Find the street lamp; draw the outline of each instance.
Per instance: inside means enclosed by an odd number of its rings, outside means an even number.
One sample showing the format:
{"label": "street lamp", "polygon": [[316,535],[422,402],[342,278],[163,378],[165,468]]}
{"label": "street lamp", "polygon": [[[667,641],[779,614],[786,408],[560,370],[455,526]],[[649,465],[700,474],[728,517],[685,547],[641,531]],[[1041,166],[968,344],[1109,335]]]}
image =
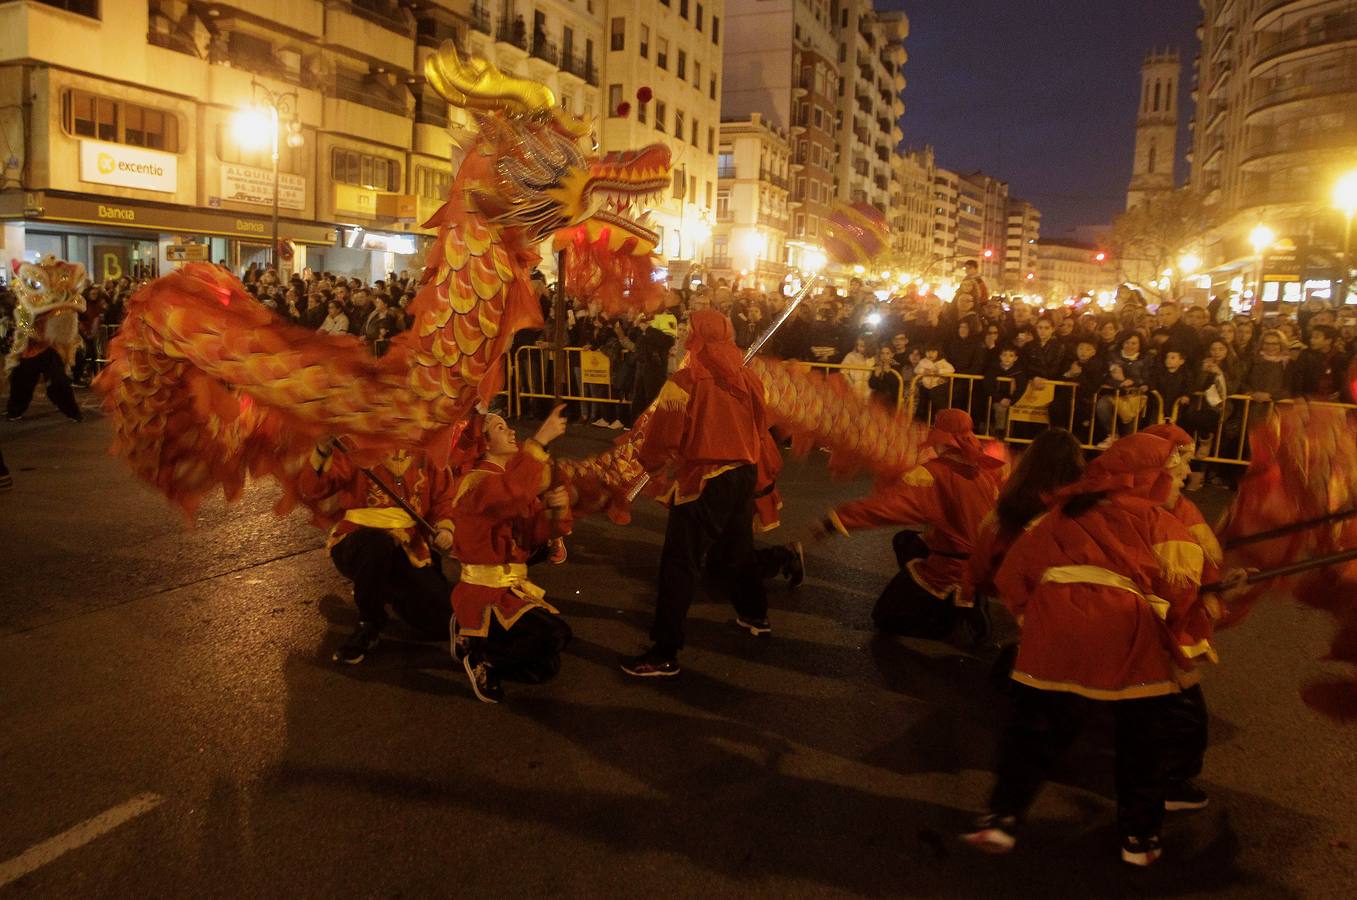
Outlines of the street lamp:
{"label": "street lamp", "polygon": [[1346,303],[1349,277],[1351,270],[1351,237],[1353,216],[1357,213],[1357,169],[1344,175],[1336,182],[1333,192],[1333,206],[1343,212],[1345,217],[1345,228],[1343,250],[1344,274],[1344,296],[1339,303]]}
{"label": "street lamp", "polygon": [[270,148],[273,180],[272,209],[272,242],[268,260],[278,269],[280,168],[279,146],[281,126],[285,118],[287,131],[286,143],[291,148],[298,148],[304,143],[298,113],[298,93],[294,91],[272,91],[267,86],[252,80],[252,105],[237,112],[233,118],[232,133],[239,145],[247,149]]}
{"label": "street lamp", "polygon": [[1254,300],[1251,312],[1251,317],[1257,319],[1262,317],[1264,251],[1273,245],[1277,239],[1276,233],[1270,228],[1260,222],[1251,231],[1248,239],[1258,258],[1258,266]]}

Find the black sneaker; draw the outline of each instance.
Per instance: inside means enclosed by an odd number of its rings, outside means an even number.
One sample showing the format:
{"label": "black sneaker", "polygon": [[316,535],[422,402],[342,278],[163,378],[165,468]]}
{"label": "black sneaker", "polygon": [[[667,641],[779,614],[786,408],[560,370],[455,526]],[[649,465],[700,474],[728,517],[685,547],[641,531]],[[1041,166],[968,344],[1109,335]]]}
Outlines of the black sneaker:
{"label": "black sneaker", "polygon": [[11,490],[13,487],[13,477],[7,473],[0,476],[0,492]]}
{"label": "black sneaker", "polygon": [[748,618],[737,616],[736,620],[736,624],[747,631],[752,635],[756,637],[766,637],[771,635],[772,631],[771,626],[767,618]]}
{"label": "black sneaker", "polygon": [[482,661],[473,663],[472,656],[469,654],[464,656],[462,661],[474,694],[479,701],[487,703],[500,703],[506,698],[499,678],[490,665]]}
{"label": "black sneaker", "polygon": [[7,415],[7,421],[14,422],[21,422],[24,418],[23,414],[19,414],[17,415]]}
{"label": "black sneaker", "polygon": [[356,630],[332,656],[333,661],[346,664],[357,664],[363,661],[367,653],[373,649],[378,643],[381,626],[377,623],[365,622],[360,622]]}
{"label": "black sneaker", "polygon": [[675,657],[661,655],[653,648],[638,656],[623,658],[620,662],[621,669],[627,674],[637,677],[670,677],[678,675],[681,670]]}
{"label": "black sneaker", "polygon": [[1009,853],[1016,845],[1016,819],[1011,816],[1001,816],[990,814],[978,818],[973,824],[971,832],[961,834],[961,841],[983,852],[996,855]]}
{"label": "black sneaker", "polygon": [[793,589],[801,585],[804,581],[805,567],[804,549],[801,542],[794,542],[787,545],[786,549],[792,554],[792,559],[782,568],[782,574],[788,579],[789,587]]}
{"label": "black sneaker", "polygon": [[1166,811],[1184,811],[1199,810],[1209,806],[1209,796],[1191,781],[1171,782],[1166,786],[1164,807]]}
{"label": "black sneaker", "polygon": [[454,662],[461,664],[468,657],[470,650],[470,642],[468,638],[461,636],[459,627],[455,615],[449,621],[450,651]]}
{"label": "black sneaker", "polygon": [[960,618],[964,625],[967,636],[974,648],[981,648],[989,639],[993,630],[988,600],[977,595],[974,599],[974,606],[967,608],[959,608]]}
{"label": "black sneaker", "polygon": [[1121,857],[1123,862],[1140,867],[1149,867],[1163,855],[1159,835],[1145,837],[1124,837],[1122,841]]}

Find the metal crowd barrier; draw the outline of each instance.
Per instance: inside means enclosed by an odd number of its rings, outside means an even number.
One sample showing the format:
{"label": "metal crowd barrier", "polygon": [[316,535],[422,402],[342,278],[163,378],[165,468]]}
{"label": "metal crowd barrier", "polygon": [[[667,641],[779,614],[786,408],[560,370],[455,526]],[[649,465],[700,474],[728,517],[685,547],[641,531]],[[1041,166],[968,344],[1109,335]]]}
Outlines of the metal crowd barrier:
{"label": "metal crowd barrier", "polygon": [[[810,362],[806,364],[813,370],[823,371],[827,376],[836,373],[843,375],[848,372],[864,372],[869,379],[876,366],[864,366],[837,364],[817,362]],[[902,409],[905,401],[904,379],[899,371],[892,369],[888,372],[893,376],[896,383],[895,398],[895,405],[897,410]]]}
{"label": "metal crowd barrier", "polygon": [[[1016,402],[1010,405],[1003,430],[998,433],[993,426],[993,401],[976,382],[983,382],[985,375],[954,373],[949,375],[919,375],[911,379],[908,395],[908,407],[913,415],[918,415],[923,394],[930,389],[922,388],[922,378],[939,378],[947,382],[947,401],[945,405],[931,406],[923,420],[931,425],[937,412],[945,408],[960,408],[968,411],[975,422],[975,434],[1018,444],[1030,444],[1035,437],[1013,432],[1015,425],[1051,426],[1048,409],[1056,401],[1037,407],[1025,407]],[[1110,400],[1113,405],[1113,429],[1118,433],[1135,433],[1150,424],[1165,420],[1167,411],[1158,392],[1101,388],[1095,393],[1088,411],[1089,420],[1087,430],[1077,428],[1077,383],[1063,380],[1045,379],[1055,392],[1068,391],[1068,420],[1057,427],[1064,427],[1077,437],[1084,449],[1098,449],[1094,440],[1098,427],[1097,409],[1101,400]],[[1122,421],[1119,407],[1123,397],[1145,398],[1138,406],[1134,419],[1128,422]],[[1012,385],[1013,378],[1001,377],[995,380]],[[1152,407],[1158,415],[1147,416]],[[965,400],[964,405],[958,403],[958,395]],[[977,408],[982,403],[984,412]]]}
{"label": "metal crowd barrier", "polygon": [[[557,395],[548,387],[555,384],[556,350],[549,346],[519,346],[510,364],[506,355],[506,361],[510,366],[506,383],[512,386],[511,399],[515,417],[522,416],[523,400],[553,400]],[[582,347],[566,347],[566,388],[559,399],[584,404],[612,404],[623,410],[630,403],[630,399],[616,395],[613,389],[611,364],[607,370],[607,382],[585,382],[582,365],[584,352],[595,352]],[[589,395],[584,393],[587,387],[601,388],[604,393]]]}
{"label": "metal crowd barrier", "polygon": [[[1209,453],[1196,456],[1202,462],[1247,466],[1251,461],[1248,434],[1252,427],[1275,414],[1279,408],[1296,403],[1294,399],[1260,401],[1247,394],[1230,394],[1223,401],[1213,436]],[[1184,403],[1182,398],[1175,406],[1172,419],[1177,425],[1184,409],[1195,403],[1203,403],[1203,395],[1198,393]],[[1357,404],[1309,400],[1309,405],[1357,411]],[[1188,428],[1200,442],[1204,436]]]}

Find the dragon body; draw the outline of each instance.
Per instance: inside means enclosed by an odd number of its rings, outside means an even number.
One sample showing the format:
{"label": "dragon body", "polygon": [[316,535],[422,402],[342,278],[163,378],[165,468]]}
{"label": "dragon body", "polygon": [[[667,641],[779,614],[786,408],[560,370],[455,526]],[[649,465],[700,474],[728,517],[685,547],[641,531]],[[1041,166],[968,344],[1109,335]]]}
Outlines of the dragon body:
{"label": "dragon body", "polygon": [[[426,225],[438,232],[409,312],[414,323],[377,359],[354,337],[323,335],[285,322],[258,304],[227,271],[205,264],[191,265],[151,283],[130,300],[123,326],[110,347],[110,363],[96,382],[115,429],[115,452],[126,458],[135,472],[191,514],[206,495],[221,487],[229,501],[238,495],[246,476],[274,475],[284,486],[283,508],[295,501],[294,477],[316,439],[343,434],[362,462],[394,448],[425,450],[442,459],[475,404],[487,402],[502,386],[502,359],[518,329],[542,326],[539,303],[529,279],[543,239],[600,217],[618,251],[649,259],[658,235],[622,214],[632,200],[652,195],[669,185],[669,151],[663,146],[599,157],[592,155],[588,123],[559,109],[545,86],[507,76],[482,61],[463,61],[448,43],[425,66],[430,84],[451,102],[471,111],[478,126],[454,177],[448,200]],[[334,511],[316,509],[322,521]]]}
{"label": "dragon body", "polygon": [[84,265],[57,260],[50,256],[34,264],[12,260],[13,286],[16,301],[15,314],[15,331],[10,351],[3,366],[6,373],[12,371],[24,357],[35,355],[50,347],[56,350],[68,367],[72,364],[80,342],[79,317],[86,309],[86,302],[81,292],[86,280]]}

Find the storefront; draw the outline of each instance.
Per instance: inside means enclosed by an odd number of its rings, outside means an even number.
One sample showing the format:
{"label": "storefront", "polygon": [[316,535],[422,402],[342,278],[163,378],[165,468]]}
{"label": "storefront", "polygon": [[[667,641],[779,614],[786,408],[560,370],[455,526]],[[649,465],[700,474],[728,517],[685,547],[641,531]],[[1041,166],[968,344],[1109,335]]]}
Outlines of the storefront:
{"label": "storefront", "polygon": [[307,263],[314,271],[358,279],[370,283],[388,278],[389,274],[405,272],[417,276],[432,239],[431,235],[373,230],[357,226],[339,226],[337,240],[327,248],[308,248]]}
{"label": "storefront", "polygon": [[[0,194],[0,219],[4,219],[3,258],[35,259],[48,254],[85,265],[93,280],[151,277],[189,261],[204,260],[225,264],[238,272],[252,260],[262,262],[266,258],[272,234],[271,218],[155,205],[118,199],[105,201],[40,192]],[[333,246],[337,229],[312,223],[301,223],[282,219],[279,226],[279,239],[291,241],[298,249],[296,266],[305,265],[305,248]]]}

